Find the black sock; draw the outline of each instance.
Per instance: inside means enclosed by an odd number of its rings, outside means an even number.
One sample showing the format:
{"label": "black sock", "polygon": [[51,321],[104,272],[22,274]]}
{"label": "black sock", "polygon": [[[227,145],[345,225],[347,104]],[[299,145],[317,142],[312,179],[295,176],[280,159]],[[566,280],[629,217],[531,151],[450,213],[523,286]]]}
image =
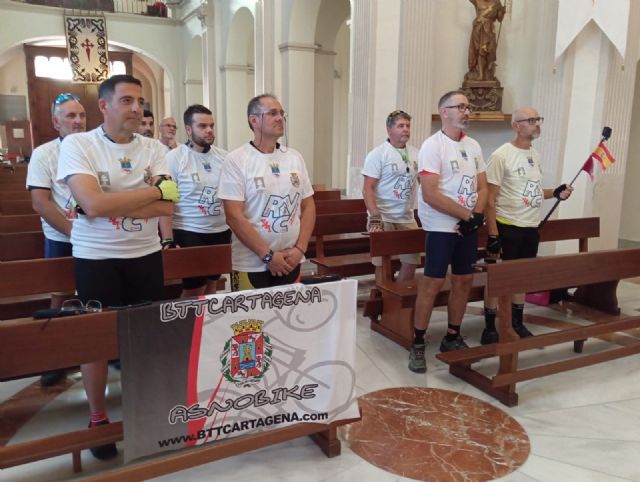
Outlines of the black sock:
{"label": "black sock", "polygon": [[[446,340],[448,341],[452,341],[456,339],[460,334],[460,325],[454,325],[450,323],[448,323],[448,328],[446,336]],[[449,330],[453,330],[453,333],[450,333]]]}
{"label": "black sock", "polygon": [[426,332],[426,330],[424,329],[420,329],[414,328],[414,344],[416,345],[420,345],[425,344],[425,340],[424,340]]}
{"label": "black sock", "polygon": [[488,331],[496,331],[495,322],[496,318],[497,310],[496,308],[490,308],[484,307],[485,326]]}
{"label": "black sock", "polygon": [[518,326],[523,324],[523,316],[524,304],[518,304],[512,303],[512,325],[514,326]]}

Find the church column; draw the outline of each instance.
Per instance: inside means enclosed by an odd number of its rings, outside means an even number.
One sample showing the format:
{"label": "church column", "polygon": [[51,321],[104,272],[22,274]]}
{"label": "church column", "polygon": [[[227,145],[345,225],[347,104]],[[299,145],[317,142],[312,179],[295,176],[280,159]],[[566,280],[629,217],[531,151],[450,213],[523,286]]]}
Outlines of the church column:
{"label": "church column", "polygon": [[279,49],[282,55],[283,87],[282,104],[288,112],[287,131],[288,143],[302,154],[306,162],[308,172],[313,174],[314,136],[314,97],[312,87],[314,83],[316,45],[311,44],[286,42],[280,45]]}
{"label": "church column", "polygon": [[275,11],[274,0],[260,0],[256,3],[255,18],[255,89],[258,94],[266,92],[273,93],[275,85],[275,33],[274,29]]}

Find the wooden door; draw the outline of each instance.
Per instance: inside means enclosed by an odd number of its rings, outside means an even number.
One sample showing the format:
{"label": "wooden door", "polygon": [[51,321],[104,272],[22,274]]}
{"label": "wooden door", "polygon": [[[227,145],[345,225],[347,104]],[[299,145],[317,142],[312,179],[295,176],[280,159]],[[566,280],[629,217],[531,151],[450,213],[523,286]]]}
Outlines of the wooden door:
{"label": "wooden door", "polygon": [[[56,96],[61,93],[72,93],[80,98],[87,115],[87,130],[93,129],[102,123],[102,116],[98,107],[98,84],[86,84],[35,76],[34,58],[39,55],[50,57],[55,56],[64,58],[68,55],[65,48],[25,46],[26,67],[27,73],[29,106],[33,140],[33,146],[36,147],[57,137],[58,133],[53,127],[51,120],[51,106]],[[132,53],[124,52],[109,52],[109,60],[122,60],[125,64],[127,73],[132,73]]]}

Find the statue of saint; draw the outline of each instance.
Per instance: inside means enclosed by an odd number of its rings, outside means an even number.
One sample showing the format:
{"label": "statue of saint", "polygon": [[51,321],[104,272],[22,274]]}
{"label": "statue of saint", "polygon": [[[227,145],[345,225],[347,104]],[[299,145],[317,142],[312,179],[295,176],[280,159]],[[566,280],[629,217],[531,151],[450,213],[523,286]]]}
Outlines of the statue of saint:
{"label": "statue of saint", "polygon": [[476,7],[476,17],[473,22],[470,40],[468,58],[468,66],[469,70],[465,77],[465,81],[495,81],[495,67],[497,44],[497,40],[494,25],[496,21],[502,22],[505,12],[505,8],[499,0],[469,0]]}

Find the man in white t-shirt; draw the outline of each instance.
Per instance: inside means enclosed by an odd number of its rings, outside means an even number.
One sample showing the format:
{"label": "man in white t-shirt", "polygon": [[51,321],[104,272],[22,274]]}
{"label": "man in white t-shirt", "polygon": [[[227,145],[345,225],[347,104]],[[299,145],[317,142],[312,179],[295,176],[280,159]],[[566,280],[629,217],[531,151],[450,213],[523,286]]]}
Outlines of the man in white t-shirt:
{"label": "man in white t-shirt", "polygon": [[155,129],[154,120],[154,116],[152,112],[145,109],[143,112],[143,116],[139,126],[137,130],[137,133],[143,136],[150,138],[154,138]]}
{"label": "man in white t-shirt", "polygon": [[[416,199],[418,150],[407,143],[410,137],[411,116],[402,110],[395,110],[388,115],[386,125],[388,137],[386,141],[367,154],[362,172],[364,177],[363,196],[369,214],[368,225],[368,232],[418,229],[414,216],[414,208]],[[400,255],[401,268],[397,277],[398,281],[413,279],[416,267],[420,262],[419,254]],[[376,266],[376,280],[381,281],[381,257],[374,257],[371,262]]]}
{"label": "man in white t-shirt", "polygon": [[[487,164],[487,175],[489,190],[486,212],[488,235],[487,251],[491,256],[498,256],[501,252],[503,260],[533,258],[537,256],[539,238],[540,210],[544,199],[555,197],[560,200],[567,200],[574,188],[563,184],[554,189],[542,189],[542,170],[538,152],[531,143],[540,136],[543,119],[533,107],[522,107],[515,110],[512,116],[512,127],[515,133],[514,140],[504,144],[491,155]],[[481,337],[481,344],[496,343],[499,338],[495,325],[497,304],[498,299],[485,297],[485,328]],[[533,336],[523,323],[524,293],[512,295],[512,326],[517,335],[522,338]]]}
{"label": "man in white t-shirt", "polygon": [[159,139],[161,143],[168,147],[168,149],[173,149],[177,147],[176,139],[177,127],[177,123],[173,117],[165,117],[161,122],[159,127],[160,135]]}
{"label": "man in white t-shirt", "polygon": [[427,231],[424,276],[419,279],[414,318],[415,339],[410,352],[409,369],[418,373],[426,372],[425,349],[425,334],[432,312],[435,298],[443,286],[449,265],[451,265],[451,286],[448,304],[448,326],[446,334],[440,345],[440,351],[450,351],[468,347],[459,333],[472,282],[473,265],[476,261],[477,245],[477,231],[484,221],[483,211],[486,202],[487,188],[484,159],[479,144],[464,133],[468,125],[471,109],[467,97],[461,91],[452,91],[443,95],[439,101],[438,108],[442,123],[442,129],[427,139],[421,147],[418,160],[422,195],[419,199],[418,211],[423,229]]}
{"label": "man in white t-shirt", "polygon": [[[69,238],[75,213],[72,196],[67,186],[56,183],[57,168],[61,142],[67,135],[86,131],[86,113],[78,97],[69,93],[61,93],[54,99],[51,109],[53,126],[58,131],[59,137],[36,148],[33,152],[29,163],[26,184],[31,196],[33,208],[41,217],[43,232],[45,237],[44,258],[72,256],[72,247]],[[48,386],[54,384],[64,378],[66,372],[60,370],[41,375],[41,385]],[[70,293],[52,293],[50,309],[59,311],[64,300],[74,296]]]}
{"label": "man in white t-shirt", "polygon": [[227,222],[232,231],[232,286],[234,290],[240,290],[275,286],[295,282],[299,276],[300,268],[315,222],[315,205],[312,197],[313,191],[304,161],[300,153],[289,147],[281,146],[277,141],[285,134],[286,114],[275,96],[264,93],[250,100],[247,110],[248,123],[253,133],[253,140],[230,152],[225,160],[220,181],[219,198],[224,200],[224,206]]}
{"label": "man in white t-shirt", "polygon": [[[101,126],[91,131],[67,136],[61,146],[57,180],[68,185],[77,204],[78,217],[71,232],[77,291],[81,301],[98,300],[103,307],[126,306],[159,299],[162,295],[163,277],[160,239],[158,235],[158,216],[172,216],[173,204],[179,198],[176,183],[168,179],[168,170],[164,161],[165,147],[156,140],[141,136],[136,131],[142,117],[144,100],[140,80],[128,75],[116,75],[105,81],[99,87],[98,102],[105,121]],[[82,365],[83,380],[91,412],[89,427],[108,423],[105,401],[107,360]],[[92,455],[101,459],[112,458],[118,453],[114,443],[91,448]]]}
{"label": "man in white t-shirt", "polygon": [[[218,189],[223,162],[227,152],[213,145],[215,139],[214,128],[215,124],[212,111],[202,105],[196,104],[188,107],[184,113],[184,121],[188,142],[170,151],[165,158],[173,180],[177,183],[181,199],[176,203],[172,221],[173,231],[173,239],[162,239],[162,244],[174,244],[181,247],[226,244],[231,243],[231,232],[226,222],[222,201],[218,197]],[[182,298],[216,293],[216,282],[221,275],[212,275],[208,277],[183,278]]]}

